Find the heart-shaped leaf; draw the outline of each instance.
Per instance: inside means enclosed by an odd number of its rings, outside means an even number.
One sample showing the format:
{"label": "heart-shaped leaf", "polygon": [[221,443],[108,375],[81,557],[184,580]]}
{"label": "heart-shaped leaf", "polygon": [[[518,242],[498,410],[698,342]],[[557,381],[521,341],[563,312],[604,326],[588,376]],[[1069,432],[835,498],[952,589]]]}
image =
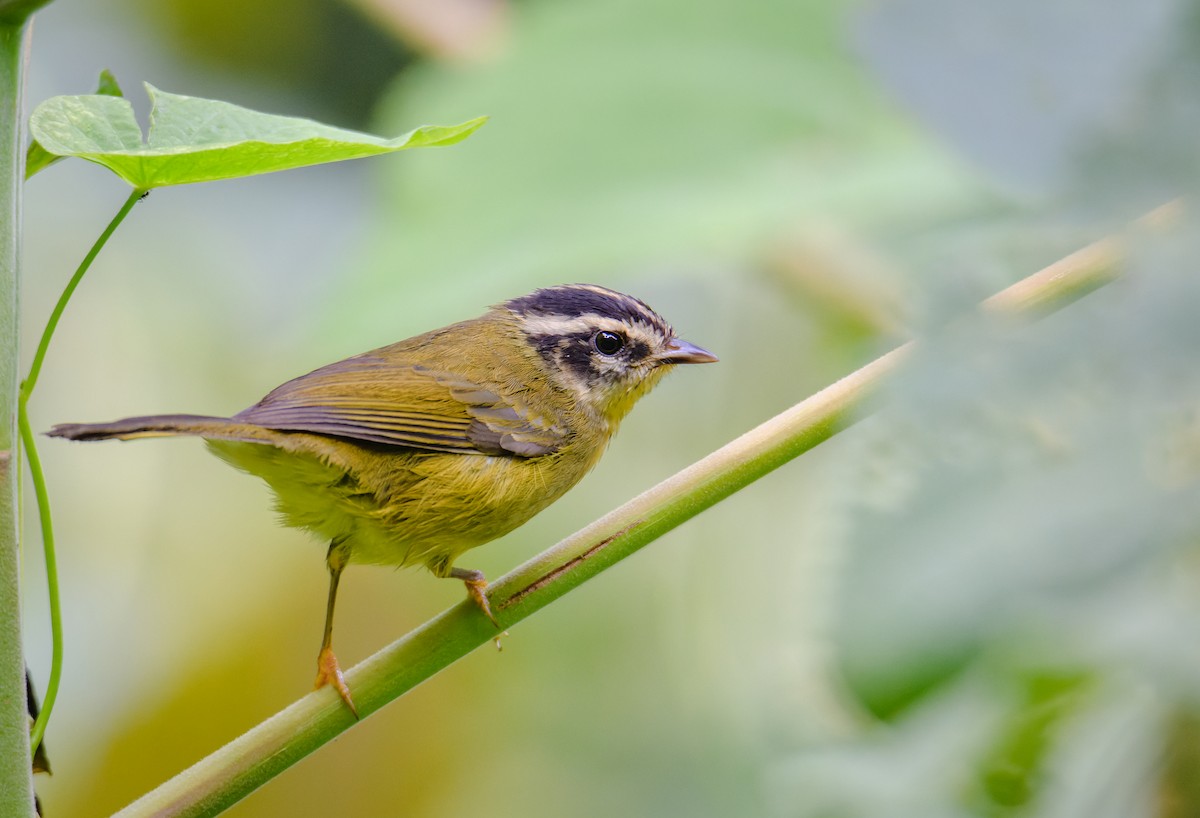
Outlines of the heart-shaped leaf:
{"label": "heart-shaped leaf", "polygon": [[483,124],[485,116],[454,126],[423,126],[393,139],[332,127],[307,119],[264,114],[224,102],[167,93],[146,84],[152,104],[149,133],[144,141],[129,102],[123,98],[101,95],[58,96],[44,101],[33,113],[30,126],[32,135],[50,155],[79,157],[106,166],[135,188],[143,189],[239,177],[388,153],[408,148],[447,145],[461,141]]}

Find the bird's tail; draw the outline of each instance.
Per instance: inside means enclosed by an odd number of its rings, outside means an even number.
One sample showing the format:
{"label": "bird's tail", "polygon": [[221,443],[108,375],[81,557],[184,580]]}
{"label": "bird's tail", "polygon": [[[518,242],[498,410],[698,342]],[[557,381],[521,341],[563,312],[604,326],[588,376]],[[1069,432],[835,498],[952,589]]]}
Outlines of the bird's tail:
{"label": "bird's tail", "polygon": [[132,417],[108,423],[75,423],[55,425],[47,434],[52,437],[58,437],[81,441],[116,439],[126,440],[147,437],[178,436],[197,436],[210,439],[268,443],[274,442],[279,436],[277,432],[228,418],[181,414]]}

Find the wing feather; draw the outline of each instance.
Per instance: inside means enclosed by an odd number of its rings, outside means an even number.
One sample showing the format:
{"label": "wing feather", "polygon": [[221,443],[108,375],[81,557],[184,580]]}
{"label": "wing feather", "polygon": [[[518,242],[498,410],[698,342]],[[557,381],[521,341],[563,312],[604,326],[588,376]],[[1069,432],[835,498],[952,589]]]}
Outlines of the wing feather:
{"label": "wing feather", "polygon": [[524,400],[503,397],[497,390],[470,381],[455,373],[441,372],[417,365],[396,364],[374,355],[365,355],[332,364],[282,385],[253,406],[236,415],[236,419],[279,431],[291,431],[327,435],[359,442],[426,451],[532,457],[556,452],[566,440],[566,428],[557,417],[551,419],[532,411]]}

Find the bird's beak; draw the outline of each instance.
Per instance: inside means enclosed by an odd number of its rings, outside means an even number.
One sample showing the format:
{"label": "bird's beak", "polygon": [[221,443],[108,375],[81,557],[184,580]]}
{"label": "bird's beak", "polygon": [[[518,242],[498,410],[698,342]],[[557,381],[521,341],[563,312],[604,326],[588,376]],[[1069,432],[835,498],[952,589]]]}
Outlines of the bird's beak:
{"label": "bird's beak", "polygon": [[717,362],[719,360],[715,355],[700,347],[681,339],[673,339],[661,354],[657,356],[660,363],[667,364],[688,364]]}

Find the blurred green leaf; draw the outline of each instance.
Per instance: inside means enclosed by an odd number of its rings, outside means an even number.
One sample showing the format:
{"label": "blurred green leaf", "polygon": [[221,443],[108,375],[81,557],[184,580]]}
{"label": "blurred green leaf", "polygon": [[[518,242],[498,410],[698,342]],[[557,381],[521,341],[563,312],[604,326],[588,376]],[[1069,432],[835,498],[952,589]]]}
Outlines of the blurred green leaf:
{"label": "blurred green leaf", "polygon": [[[1199,232],[1194,218],[1165,235],[1134,243],[1127,277],[1032,325],[970,314],[921,340],[908,370],[889,388],[888,410],[864,426],[870,440],[855,503],[836,617],[836,650],[851,691],[872,714],[895,726],[954,708],[964,680],[972,680],[992,708],[1016,711],[990,728],[992,749],[961,761],[978,776],[975,785],[942,793],[939,807],[992,815],[1045,815],[1060,818],[1136,814],[1137,793],[1150,790],[1163,736],[1155,717],[1159,709],[1185,706],[1200,685],[1200,660],[1190,636],[1200,625],[1196,541],[1200,525],[1200,391],[1200,327],[1194,316],[1200,286],[1192,272]],[[1082,734],[1093,730],[1110,736],[1111,753],[1103,756]],[[827,798],[853,799],[835,785]]]}
{"label": "blurred green leaf", "polygon": [[868,5],[859,22],[859,43],[878,76],[908,108],[1004,186],[1059,199],[1060,203],[1083,209],[1105,206],[1126,219],[1200,184],[1193,135],[1200,127],[1200,110],[1194,93],[1200,70],[1196,5],[1185,0],[1148,0],[1138,3],[1097,0],[1083,14],[1075,4],[1018,0],[1002,4],[956,2],[952,0],[895,0]]}
{"label": "blurred green leaf", "polygon": [[797,3],[790,0],[749,0],[741,4],[618,0],[576,8],[520,4],[520,45],[476,70],[437,65],[401,76],[380,109],[384,129],[421,114],[449,118],[485,105],[505,126],[447,160],[428,154],[387,170],[390,184],[377,220],[372,273],[339,289],[346,310],[362,321],[364,308],[386,310],[373,294],[394,278],[398,263],[411,272],[405,288],[430,303],[455,296],[464,280],[493,287],[497,296],[536,281],[550,283],[674,266],[694,270],[758,265],[767,245],[813,217],[818,224],[844,217],[854,226],[895,216],[910,219],[973,199],[977,192],[968,176],[905,122],[869,82],[844,45],[843,2]]}
{"label": "blurred green leaf", "polygon": [[240,177],[393,152],[409,148],[455,144],[474,132],[487,119],[482,117],[454,126],[424,126],[392,139],[336,128],[305,119],[264,114],[228,103],[166,93],[146,84],[152,103],[149,133],[145,141],[127,100],[103,95],[61,96],[44,101],[33,113],[30,130],[46,151],[59,156],[75,156],[106,166],[135,188],[142,189]]}
{"label": "blurred green leaf", "polygon": [[1171,715],[1158,794],[1160,809],[1158,818],[1189,818],[1200,814],[1200,777],[1196,773],[1200,768],[1200,718],[1194,709],[1181,708]]}
{"label": "blurred green leaf", "polygon": [[[35,138],[30,144],[26,156],[26,172],[25,176],[27,180],[40,171],[65,157],[47,152]],[[115,97],[123,97],[123,93],[114,75],[105,68],[100,74],[96,94]]]}
{"label": "blurred green leaf", "polygon": [[1078,674],[1034,673],[1022,680],[1024,695],[1017,710],[990,756],[982,761],[980,788],[981,812],[985,815],[999,817],[1021,814],[1041,790],[1055,734],[1065,720],[1079,704],[1086,687],[1087,677]]}
{"label": "blurred green leaf", "polygon": [[[1143,274],[1094,294],[1060,314],[1030,327],[969,322],[927,342],[891,395],[893,408],[875,426],[875,469],[890,474],[886,486],[864,492],[854,535],[840,630],[846,671],[865,704],[886,717],[927,693],[944,677],[992,646],[1038,634],[1036,647],[1063,658],[1084,650],[1104,633],[1098,629],[1082,640],[1069,625],[1072,609],[1055,609],[1056,600],[1071,599],[1078,610],[1097,608],[1102,619],[1129,614],[1128,583],[1173,561],[1200,519],[1200,447],[1192,408],[1200,398],[1200,380],[1187,367],[1200,351],[1200,331],[1189,308],[1200,292],[1189,271],[1190,240],[1175,237],[1164,252],[1142,254]],[[1167,628],[1142,649],[1172,650],[1174,633]]]}

